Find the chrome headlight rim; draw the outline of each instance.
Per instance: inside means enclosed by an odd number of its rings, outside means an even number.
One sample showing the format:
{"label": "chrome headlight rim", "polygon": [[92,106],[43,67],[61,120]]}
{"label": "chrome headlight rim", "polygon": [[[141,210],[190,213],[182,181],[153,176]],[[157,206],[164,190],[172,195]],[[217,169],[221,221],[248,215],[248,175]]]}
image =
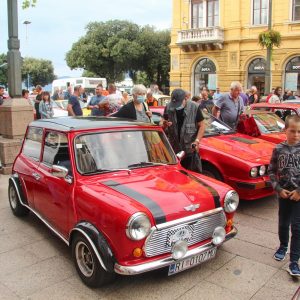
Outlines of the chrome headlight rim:
{"label": "chrome headlight rim", "polygon": [[260,176],[264,176],[266,173],[266,167],[267,166],[263,165],[259,167],[259,174]]}
{"label": "chrome headlight rim", "polygon": [[224,208],[225,212],[230,213],[232,213],[236,211],[238,207],[239,203],[239,197],[238,193],[234,190],[231,190],[227,192],[224,199]]}
{"label": "chrome headlight rim", "polygon": [[252,178],[256,178],[258,175],[258,167],[252,167],[250,170],[250,175]]}
{"label": "chrome headlight rim", "polygon": [[[151,223],[149,218],[146,213],[140,212],[136,212],[138,213],[133,214],[129,219],[126,226],[126,234],[128,238],[134,241],[137,241],[145,239],[149,234],[151,229]],[[141,225],[142,220],[146,222],[146,225],[143,233],[142,233],[139,237],[137,233],[133,234],[133,230],[137,230],[138,228],[139,227],[134,228],[134,224],[135,226],[139,221]]]}

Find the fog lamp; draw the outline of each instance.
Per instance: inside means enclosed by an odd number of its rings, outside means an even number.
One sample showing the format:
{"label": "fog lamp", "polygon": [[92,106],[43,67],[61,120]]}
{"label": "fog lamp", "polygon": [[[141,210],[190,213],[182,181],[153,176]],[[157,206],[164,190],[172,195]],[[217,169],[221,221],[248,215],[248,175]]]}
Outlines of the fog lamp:
{"label": "fog lamp", "polygon": [[219,245],[223,243],[225,239],[226,233],[224,228],[222,227],[216,227],[213,234],[212,239],[212,241],[214,245]]}
{"label": "fog lamp", "polygon": [[143,252],[141,248],[135,248],[133,251],[133,256],[138,258],[142,256]]}
{"label": "fog lamp", "polygon": [[188,245],[187,242],[181,240],[179,241],[178,241],[173,245],[172,250],[171,249],[173,259],[177,260],[183,258],[185,255],[188,249]]}

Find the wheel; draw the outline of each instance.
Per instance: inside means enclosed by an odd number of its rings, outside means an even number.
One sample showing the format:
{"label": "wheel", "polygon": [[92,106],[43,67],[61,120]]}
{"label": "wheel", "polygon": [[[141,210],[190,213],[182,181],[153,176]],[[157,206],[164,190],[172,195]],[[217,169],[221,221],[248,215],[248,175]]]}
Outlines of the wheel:
{"label": "wheel", "polygon": [[22,205],[19,198],[18,194],[14,185],[10,180],[9,184],[8,193],[9,203],[12,211],[14,215],[20,217],[28,215],[29,211],[29,209]]}
{"label": "wheel", "polygon": [[76,269],[82,281],[88,286],[94,288],[102,286],[109,283],[114,279],[115,275],[114,273],[110,273],[104,270],[100,264],[90,244],[87,240],[83,235],[78,234],[74,238],[72,242],[72,254]]}
{"label": "wheel", "polygon": [[213,166],[208,164],[203,164],[202,174],[209,177],[213,178],[220,181],[223,181],[223,178],[219,171]]}

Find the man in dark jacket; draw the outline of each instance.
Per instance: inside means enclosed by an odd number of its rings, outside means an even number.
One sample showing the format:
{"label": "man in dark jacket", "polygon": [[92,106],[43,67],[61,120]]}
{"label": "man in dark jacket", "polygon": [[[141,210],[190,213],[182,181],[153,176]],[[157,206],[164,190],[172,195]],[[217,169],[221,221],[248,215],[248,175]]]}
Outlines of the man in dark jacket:
{"label": "man in dark jacket", "polygon": [[182,165],[187,168],[190,163],[191,156],[194,151],[199,152],[199,148],[200,142],[204,134],[205,128],[204,118],[201,109],[198,104],[192,101],[188,100],[188,93],[182,89],[175,89],[171,95],[171,101],[167,105],[164,112],[162,123],[164,129],[175,152],[185,151],[187,155],[181,162]]}

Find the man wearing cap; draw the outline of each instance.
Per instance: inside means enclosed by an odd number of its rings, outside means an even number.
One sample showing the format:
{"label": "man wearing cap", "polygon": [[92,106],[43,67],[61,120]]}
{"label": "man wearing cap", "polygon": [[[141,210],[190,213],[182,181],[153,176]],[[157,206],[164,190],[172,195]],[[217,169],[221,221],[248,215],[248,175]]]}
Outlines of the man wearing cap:
{"label": "man wearing cap", "polygon": [[[182,89],[175,89],[171,95],[171,101],[167,105],[164,112],[163,118],[161,123],[176,154],[182,150],[186,152],[186,158],[181,161],[182,165],[187,168],[189,156],[191,154],[195,151],[199,152],[199,145],[205,130],[204,118],[201,109],[197,103],[188,100],[189,96],[187,92]],[[195,148],[193,149],[192,144]]]}

